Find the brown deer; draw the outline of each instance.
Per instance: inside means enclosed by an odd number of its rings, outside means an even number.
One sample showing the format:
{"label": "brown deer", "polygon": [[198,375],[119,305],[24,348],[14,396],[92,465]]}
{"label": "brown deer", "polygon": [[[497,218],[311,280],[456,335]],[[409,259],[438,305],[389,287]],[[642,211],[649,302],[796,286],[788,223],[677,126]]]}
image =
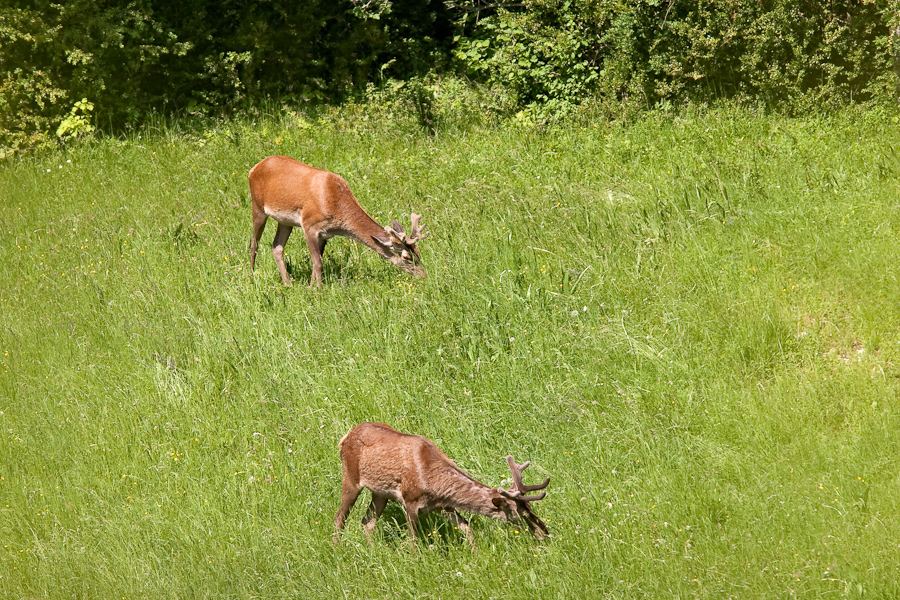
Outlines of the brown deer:
{"label": "brown deer", "polygon": [[513,478],[513,486],[510,490],[489,487],[466,474],[428,438],[401,433],[382,423],[362,423],[349,431],[339,442],[343,473],[341,505],[335,517],[334,543],[338,543],[347,517],[362,489],[367,488],[372,492],[372,500],[362,521],[365,533],[370,538],[376,522],[390,499],[400,502],[405,510],[411,543],[415,543],[419,515],[435,510],[443,510],[451,521],[463,531],[474,547],[475,541],[469,523],[456,511],[465,511],[492,517],[507,523],[524,523],[538,540],[549,534],[546,526],[532,511],[530,503],[544,498],[546,491],[533,495],[526,494],[548,487],[549,477],[540,485],[523,485],[522,472],[530,463],[516,464],[512,456],[506,456]]}
{"label": "brown deer", "polygon": [[347,182],[337,174],[311,167],[288,156],[271,156],[262,160],[249,171],[249,184],[252,203],[253,230],[250,251],[251,273],[254,268],[258,245],[268,218],[272,218],[278,223],[272,247],[274,257],[284,285],[290,285],[291,280],[284,263],[284,247],[294,227],[303,228],[312,259],[312,273],[310,287],[321,286],[322,274],[322,257],[327,240],[337,235],[345,236],[368,247],[409,274],[422,278],[426,275],[416,243],[428,235],[419,224],[420,215],[411,214],[412,227],[408,235],[395,219],[390,227],[382,227],[365,212],[353,195]]}

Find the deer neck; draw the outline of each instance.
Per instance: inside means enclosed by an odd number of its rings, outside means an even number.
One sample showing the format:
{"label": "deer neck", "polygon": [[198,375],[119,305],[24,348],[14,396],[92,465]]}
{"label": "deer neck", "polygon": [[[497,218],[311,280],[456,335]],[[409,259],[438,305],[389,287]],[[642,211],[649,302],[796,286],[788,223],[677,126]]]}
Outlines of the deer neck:
{"label": "deer neck", "polygon": [[344,219],[341,228],[341,234],[359,243],[368,247],[386,259],[391,260],[391,253],[382,245],[375,241],[374,236],[384,237],[386,235],[384,227],[380,225],[373,219],[360,207],[348,218]]}
{"label": "deer neck", "polygon": [[488,516],[494,516],[492,497],[496,495],[496,490],[470,477],[460,470],[453,470],[452,476],[444,478],[445,482],[440,494],[441,498],[440,503],[442,507],[450,508]]}

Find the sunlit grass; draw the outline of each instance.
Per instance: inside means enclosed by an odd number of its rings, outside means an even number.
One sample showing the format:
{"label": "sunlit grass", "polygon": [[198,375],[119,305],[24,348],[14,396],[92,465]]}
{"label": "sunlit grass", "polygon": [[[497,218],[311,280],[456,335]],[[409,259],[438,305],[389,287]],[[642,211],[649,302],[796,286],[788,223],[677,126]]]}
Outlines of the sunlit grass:
{"label": "sunlit grass", "polygon": [[[610,597],[889,597],[899,593],[897,412],[900,309],[896,116],[870,113],[793,120],[738,111],[715,111],[691,119],[659,114],[630,125],[597,124],[536,130],[510,125],[448,128],[428,138],[405,122],[347,114],[269,116],[212,125],[203,130],[155,127],[124,140],[105,140],[1,165],[0,182],[0,597]],[[425,520],[417,552],[407,549],[402,511],[388,509],[372,547],[361,533],[362,496],[340,547],[330,542],[341,483],[336,443],[353,424],[372,419],[430,437],[465,469],[488,484],[502,484],[508,452],[552,481],[537,508],[554,536],[542,544],[498,522],[474,519],[477,553],[439,516]],[[307,290],[311,266],[303,239],[296,234],[285,249],[295,286],[283,289],[268,248],[275,229],[269,225],[255,275],[249,274],[250,213],[245,173],[258,159],[282,153],[343,174],[368,212],[382,224],[420,212],[432,235],[421,245],[429,279],[415,282],[365,248],[337,238],[327,246],[323,290]]]}

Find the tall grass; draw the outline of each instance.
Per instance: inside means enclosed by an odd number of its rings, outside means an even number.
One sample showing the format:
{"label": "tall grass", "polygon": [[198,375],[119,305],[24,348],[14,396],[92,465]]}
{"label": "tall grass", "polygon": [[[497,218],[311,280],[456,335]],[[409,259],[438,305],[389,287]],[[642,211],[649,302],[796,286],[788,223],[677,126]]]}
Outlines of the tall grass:
{"label": "tall grass", "polygon": [[[0,597],[639,598],[893,597],[900,593],[895,574],[900,555],[898,415],[900,320],[897,118],[876,112],[790,119],[721,109],[689,117],[656,114],[629,125],[596,123],[537,129],[506,123],[483,128],[446,126],[431,138],[397,115],[368,116],[362,111],[326,115],[276,114],[194,128],[152,126],[125,140],[108,139],[1,165],[0,183]],[[371,547],[358,527],[365,495],[340,546],[330,542],[341,482],[336,442],[353,425],[369,419],[428,436],[476,478],[500,486],[507,452],[533,463],[533,477],[552,476],[547,498],[534,506],[554,534],[543,544],[500,522],[474,519],[477,552],[439,516],[429,517],[417,551],[407,549],[402,510],[389,508]],[[416,282],[362,247],[340,238],[328,244],[323,290],[309,290],[310,263],[301,236],[285,249],[296,286],[283,288],[267,251],[249,274],[250,217],[246,173],[261,157],[283,153],[344,175],[368,212],[382,224],[420,212],[433,234],[421,245],[429,279]]]}

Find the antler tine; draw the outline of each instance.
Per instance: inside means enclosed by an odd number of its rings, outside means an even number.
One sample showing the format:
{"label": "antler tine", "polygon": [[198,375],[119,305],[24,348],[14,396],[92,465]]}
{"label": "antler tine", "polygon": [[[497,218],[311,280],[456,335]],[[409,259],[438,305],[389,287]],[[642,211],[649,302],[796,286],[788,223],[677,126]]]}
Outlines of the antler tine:
{"label": "antler tine", "polygon": [[404,229],[400,223],[395,219],[392,222],[391,226],[385,226],[384,229],[387,234],[396,238],[400,241],[408,244],[409,242],[407,235]]}
{"label": "antler tine", "polygon": [[506,490],[502,488],[497,488],[497,491],[502,495],[508,498],[524,502],[529,502],[541,500],[546,496],[546,491],[542,492],[539,494],[531,496],[524,496],[520,490]]}
{"label": "antler tine", "polygon": [[519,500],[528,501],[533,501],[542,499],[547,492],[543,492],[536,496],[521,496],[525,493],[544,489],[549,485],[550,480],[549,476],[542,484],[532,485],[524,485],[522,481],[522,472],[530,466],[530,461],[526,461],[520,465],[516,463],[512,455],[507,455],[507,461],[513,476],[515,490],[503,495],[514,494]]}
{"label": "antler tine", "polygon": [[419,235],[424,235],[424,227],[420,228],[419,223],[421,216],[413,213],[411,215],[411,234],[414,238]]}
{"label": "antler tine", "polygon": [[407,234],[401,224],[395,218],[392,222],[391,226],[385,226],[384,229],[387,234],[396,238],[404,244],[411,245],[427,236],[429,232],[424,231],[424,227],[419,227],[419,219],[422,217],[413,213],[411,216],[412,224],[410,233]]}
{"label": "antler tine", "polygon": [[426,237],[429,232],[424,231],[424,225],[420,227],[419,222],[422,216],[412,213],[411,216],[411,231],[408,239],[408,243],[414,243]]}

